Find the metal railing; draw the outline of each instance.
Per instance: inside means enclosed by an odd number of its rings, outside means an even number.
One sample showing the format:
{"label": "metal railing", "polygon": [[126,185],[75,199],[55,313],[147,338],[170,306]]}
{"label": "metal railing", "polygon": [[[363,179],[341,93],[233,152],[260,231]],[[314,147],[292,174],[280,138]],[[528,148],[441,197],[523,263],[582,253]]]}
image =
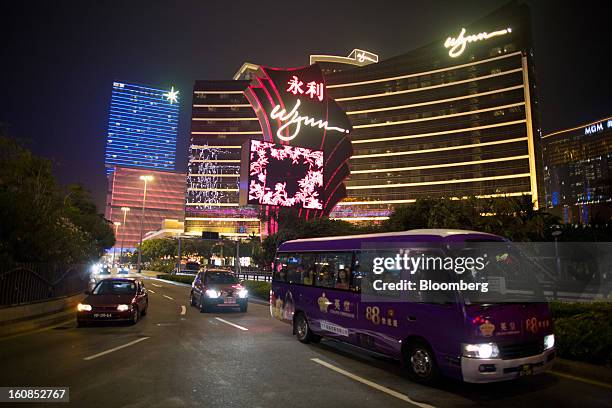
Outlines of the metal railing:
{"label": "metal railing", "polygon": [[70,296],[83,292],[88,289],[89,275],[86,265],[61,265],[39,264],[13,264],[0,268],[0,307],[19,305],[48,300],[61,297]]}
{"label": "metal railing", "polygon": [[272,272],[258,271],[242,271],[239,273],[237,273],[238,278],[242,280],[259,281],[271,281],[272,279]]}

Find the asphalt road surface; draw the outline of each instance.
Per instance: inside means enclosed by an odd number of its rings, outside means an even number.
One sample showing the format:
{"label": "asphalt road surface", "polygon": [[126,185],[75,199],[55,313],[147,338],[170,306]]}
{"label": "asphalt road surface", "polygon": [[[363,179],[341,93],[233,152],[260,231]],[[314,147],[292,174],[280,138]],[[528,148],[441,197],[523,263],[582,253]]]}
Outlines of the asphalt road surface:
{"label": "asphalt road surface", "polygon": [[[118,325],[77,328],[75,322],[42,331],[0,340],[0,386],[70,386],[70,404],[45,404],[41,406],[108,407],[266,407],[438,407],[595,407],[612,406],[612,389],[548,374],[495,384],[469,385],[448,380],[434,389],[409,382],[398,363],[330,340],[310,345],[301,344],[292,336],[290,326],[272,319],[267,305],[250,303],[248,313],[228,311],[204,314],[188,305],[189,288],[155,280],[146,280],[150,301],[149,313],[136,326]],[[40,406],[22,403],[13,406]]]}

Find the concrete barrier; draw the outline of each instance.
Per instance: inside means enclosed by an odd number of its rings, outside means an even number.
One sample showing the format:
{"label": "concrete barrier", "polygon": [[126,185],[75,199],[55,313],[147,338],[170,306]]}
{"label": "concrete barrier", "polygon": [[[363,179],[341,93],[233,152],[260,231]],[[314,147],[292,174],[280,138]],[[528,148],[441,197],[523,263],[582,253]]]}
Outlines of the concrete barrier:
{"label": "concrete barrier", "polygon": [[8,336],[42,328],[60,323],[64,321],[69,321],[75,319],[76,305],[84,298],[84,294],[79,294],[74,296],[66,297],[23,305],[0,308],[0,337]]}

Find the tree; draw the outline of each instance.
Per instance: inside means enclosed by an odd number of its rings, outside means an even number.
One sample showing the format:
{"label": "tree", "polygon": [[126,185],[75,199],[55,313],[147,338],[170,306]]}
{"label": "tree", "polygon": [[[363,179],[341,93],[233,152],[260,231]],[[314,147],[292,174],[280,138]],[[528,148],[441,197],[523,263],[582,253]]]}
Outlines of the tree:
{"label": "tree", "polygon": [[146,262],[152,261],[156,261],[161,259],[170,257],[175,258],[178,252],[177,240],[168,238],[161,238],[157,239],[151,239],[143,241],[142,246],[142,260]]}
{"label": "tree", "polygon": [[50,161],[34,155],[14,139],[9,137],[1,130],[0,142],[0,262],[9,262],[85,263],[99,257],[105,249],[111,247],[114,243],[113,231],[109,224],[102,216],[97,214],[95,206],[85,189],[79,186],[70,186],[66,195],[53,177]]}

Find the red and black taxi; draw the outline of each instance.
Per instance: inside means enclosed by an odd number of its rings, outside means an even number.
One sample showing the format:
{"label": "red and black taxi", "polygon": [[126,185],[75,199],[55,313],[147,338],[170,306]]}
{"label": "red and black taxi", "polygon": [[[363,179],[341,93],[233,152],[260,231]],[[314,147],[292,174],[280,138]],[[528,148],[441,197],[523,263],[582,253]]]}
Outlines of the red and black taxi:
{"label": "red and black taxi", "polygon": [[148,295],[143,282],[135,278],[108,278],[98,282],[92,291],[84,292],[87,296],[77,307],[77,322],[79,326],[89,323],[105,321],[128,321],[135,324],[148,310]]}

